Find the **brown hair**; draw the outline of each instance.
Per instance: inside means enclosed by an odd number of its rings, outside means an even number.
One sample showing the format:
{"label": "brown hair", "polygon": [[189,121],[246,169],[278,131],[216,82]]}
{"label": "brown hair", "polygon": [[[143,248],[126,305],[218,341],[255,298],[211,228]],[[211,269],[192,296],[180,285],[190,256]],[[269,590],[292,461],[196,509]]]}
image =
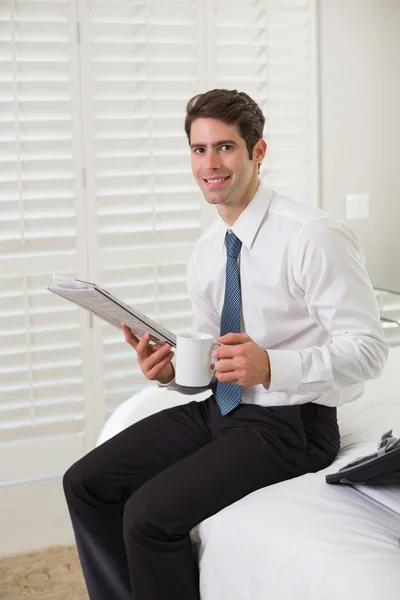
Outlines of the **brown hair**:
{"label": "brown hair", "polygon": [[263,131],[265,120],[263,113],[257,103],[245,93],[235,90],[219,89],[215,89],[204,93],[198,94],[190,99],[186,107],[185,130],[190,144],[190,135],[191,125],[194,120],[198,118],[214,118],[222,121],[227,124],[232,124],[237,126],[240,136],[245,140],[250,160],[252,160],[254,147],[258,140],[263,137]]}

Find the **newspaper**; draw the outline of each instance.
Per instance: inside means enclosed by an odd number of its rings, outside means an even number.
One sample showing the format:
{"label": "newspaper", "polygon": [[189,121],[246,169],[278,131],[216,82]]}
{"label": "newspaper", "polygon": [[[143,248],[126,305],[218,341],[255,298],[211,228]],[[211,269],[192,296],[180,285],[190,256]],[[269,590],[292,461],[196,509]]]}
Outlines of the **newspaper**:
{"label": "newspaper", "polygon": [[46,289],[80,306],[106,322],[122,330],[121,322],[127,325],[132,331],[134,335],[140,338],[147,332],[151,334],[151,340],[158,343],[168,343],[175,347],[176,345],[176,335],[156,322],[152,320],[131,306],[126,304],[95,284],[79,280],[70,279],[66,277],[54,274],[53,279],[54,285]]}

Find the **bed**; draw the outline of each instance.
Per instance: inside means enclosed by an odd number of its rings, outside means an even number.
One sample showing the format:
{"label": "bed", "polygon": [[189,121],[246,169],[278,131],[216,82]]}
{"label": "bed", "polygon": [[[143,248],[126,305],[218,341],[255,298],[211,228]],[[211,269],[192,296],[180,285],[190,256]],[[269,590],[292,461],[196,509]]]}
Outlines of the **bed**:
{"label": "bed", "polygon": [[[392,428],[395,435],[400,436],[400,348],[392,348],[383,376],[366,384],[366,393],[358,400],[341,407],[338,412],[342,443],[338,457],[330,467],[315,474],[309,474],[256,491],[199,524],[191,532],[193,547],[199,559],[201,598],[207,600],[400,600],[400,487],[327,485],[324,474],[335,471],[355,458],[374,451],[382,434]],[[136,421],[163,408],[186,402],[190,399],[176,392],[149,386],[122,404],[107,421],[98,440],[99,444]],[[210,391],[189,398],[205,399]]]}

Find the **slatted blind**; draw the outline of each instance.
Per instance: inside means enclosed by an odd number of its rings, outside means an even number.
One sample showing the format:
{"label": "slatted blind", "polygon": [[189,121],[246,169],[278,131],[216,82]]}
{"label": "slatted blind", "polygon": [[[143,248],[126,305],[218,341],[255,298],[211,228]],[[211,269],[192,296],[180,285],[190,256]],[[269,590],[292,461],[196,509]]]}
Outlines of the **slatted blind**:
{"label": "slatted blind", "polygon": [[77,187],[76,174],[79,163],[79,123],[76,107],[77,70],[74,45],[75,19],[73,4],[67,1],[0,1],[0,338],[0,442],[15,443],[0,445],[1,481],[15,480],[44,475],[56,468],[55,453],[84,429],[84,381],[82,361],[82,336],[78,311],[64,303],[55,302],[45,288],[51,280],[51,273],[58,272],[74,276],[85,260],[78,242]]}
{"label": "slatted blind", "polygon": [[214,25],[208,41],[213,44],[216,59],[214,67],[215,79],[218,87],[235,88],[245,91],[258,102],[266,117],[265,138],[269,146],[266,159],[261,169],[261,178],[275,190],[303,202],[318,205],[317,189],[316,134],[315,60],[314,3],[310,0],[245,0],[235,3],[228,0],[213,0],[208,13],[209,21]]}
{"label": "slatted blind", "polygon": [[[202,59],[200,54],[201,3],[190,0],[100,2],[88,0],[80,14],[82,35],[82,53],[88,57],[83,96],[86,103],[85,138],[87,142],[88,198],[92,199],[93,241],[97,249],[91,264],[93,277],[110,291],[176,332],[188,329],[191,325],[191,310],[186,288],[186,261],[202,229],[203,201],[191,174],[188,148],[183,126],[186,101],[198,91],[201,84]],[[103,378],[97,394],[105,399],[108,411],[148,383],[140,372],[133,350],[127,346],[121,333],[99,322],[93,324],[98,334],[98,344],[103,350],[99,359],[102,365]]]}

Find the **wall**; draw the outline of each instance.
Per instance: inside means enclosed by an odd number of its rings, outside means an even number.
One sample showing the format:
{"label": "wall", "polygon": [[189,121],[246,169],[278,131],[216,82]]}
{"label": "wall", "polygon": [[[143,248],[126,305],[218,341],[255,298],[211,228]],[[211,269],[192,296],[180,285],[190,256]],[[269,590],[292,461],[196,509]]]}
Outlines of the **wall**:
{"label": "wall", "polygon": [[400,40],[400,0],[319,0],[319,17],[320,72],[321,172],[321,208],[341,218],[346,219],[346,193],[366,193],[370,195],[370,219],[350,220],[349,223],[356,233],[366,255],[368,271],[375,286],[400,291]]}

